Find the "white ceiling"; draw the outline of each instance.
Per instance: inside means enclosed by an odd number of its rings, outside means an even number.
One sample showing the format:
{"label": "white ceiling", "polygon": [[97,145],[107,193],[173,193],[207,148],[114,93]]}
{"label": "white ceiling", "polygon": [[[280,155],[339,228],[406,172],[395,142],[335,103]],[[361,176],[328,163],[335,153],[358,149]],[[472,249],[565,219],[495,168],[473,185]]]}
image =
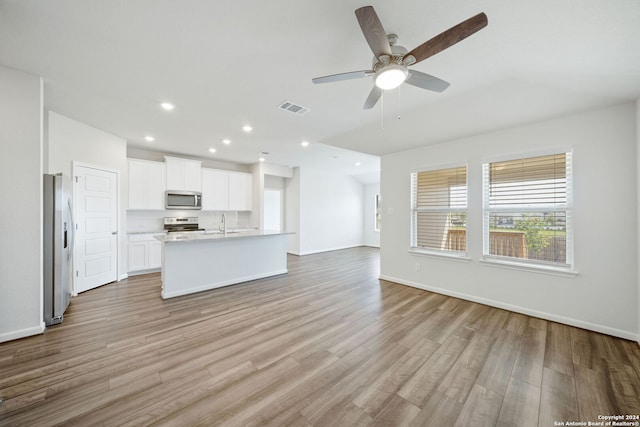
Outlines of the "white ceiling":
{"label": "white ceiling", "polygon": [[[365,177],[379,170],[379,155],[565,114],[640,98],[640,0],[437,1],[433,0],[390,0],[365,3],[349,0],[300,1],[124,0],[0,0],[0,64],[44,77],[46,108],[125,138],[130,145],[154,150],[242,163],[255,163],[261,151],[268,151],[267,161],[279,164],[340,170]],[[370,68],[372,55],[355,19],[354,9],[372,3],[388,33],[398,33],[399,43],[409,49],[481,11],[488,15],[488,27],[451,48],[416,65],[416,69],[450,81],[451,87],[441,95],[406,85],[387,93],[374,110],[361,109],[372,85],[372,78],[317,85],[311,84],[312,77]],[[285,99],[312,109],[302,117],[281,111],[276,107]],[[171,113],[161,110],[158,103],[167,100],[177,105]],[[245,123],[255,127],[250,135],[240,131]],[[157,139],[151,144],[143,139],[148,133]],[[221,143],[223,137],[234,140],[228,147]],[[307,149],[300,146],[303,139],[312,142]]]}

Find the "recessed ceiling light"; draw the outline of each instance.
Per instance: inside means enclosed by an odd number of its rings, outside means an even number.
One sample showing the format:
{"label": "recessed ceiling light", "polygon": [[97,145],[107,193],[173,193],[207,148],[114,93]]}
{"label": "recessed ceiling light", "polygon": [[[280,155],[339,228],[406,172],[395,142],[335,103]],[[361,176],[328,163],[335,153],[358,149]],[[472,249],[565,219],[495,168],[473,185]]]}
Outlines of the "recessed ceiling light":
{"label": "recessed ceiling light", "polygon": [[144,137],[145,140],[149,142],[152,142],[156,139],[152,136],[148,135]]}
{"label": "recessed ceiling light", "polygon": [[211,148],[210,147],[209,152],[214,153],[217,151],[215,148]]}
{"label": "recessed ceiling light", "polygon": [[223,144],[227,145],[231,144],[232,141],[229,139],[224,139],[222,140]]}
{"label": "recessed ceiling light", "polygon": [[260,157],[258,160],[261,162],[264,162],[265,160],[265,158],[264,157]]}
{"label": "recessed ceiling light", "polygon": [[247,125],[246,125],[242,127],[242,130],[247,133],[251,132],[254,129],[251,126]]}
{"label": "recessed ceiling light", "polygon": [[169,111],[173,110],[175,107],[174,105],[168,102],[162,102],[160,105],[164,110]]}
{"label": "recessed ceiling light", "polygon": [[356,162],[355,165],[356,167],[361,165],[361,163],[360,162]]}
{"label": "recessed ceiling light", "polygon": [[309,142],[307,141],[302,141],[301,144],[302,147],[307,147],[309,146]]}

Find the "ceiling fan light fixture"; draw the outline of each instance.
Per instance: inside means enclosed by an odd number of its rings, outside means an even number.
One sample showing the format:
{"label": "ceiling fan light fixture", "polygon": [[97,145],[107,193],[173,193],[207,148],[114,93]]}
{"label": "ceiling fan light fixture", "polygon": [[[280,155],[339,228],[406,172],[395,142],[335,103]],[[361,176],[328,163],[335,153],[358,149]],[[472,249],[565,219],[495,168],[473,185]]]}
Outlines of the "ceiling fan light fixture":
{"label": "ceiling fan light fixture", "polygon": [[408,72],[407,68],[398,64],[389,64],[377,72],[375,78],[375,85],[381,89],[386,90],[394,89],[401,85],[408,77]]}

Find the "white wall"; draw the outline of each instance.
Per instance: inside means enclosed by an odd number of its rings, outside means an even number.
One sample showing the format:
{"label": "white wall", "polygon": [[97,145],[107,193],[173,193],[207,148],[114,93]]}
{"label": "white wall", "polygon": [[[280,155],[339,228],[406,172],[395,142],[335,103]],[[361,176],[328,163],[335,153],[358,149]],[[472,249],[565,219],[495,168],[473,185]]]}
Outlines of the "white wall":
{"label": "white wall", "polygon": [[269,185],[279,179],[291,179],[295,175],[291,167],[262,162],[258,162],[252,165],[251,170],[253,177],[253,209],[251,213],[251,221],[252,227],[256,227],[262,229],[264,228],[264,188],[269,188]]}
{"label": "white wall", "polygon": [[640,97],[636,103],[636,156],[637,154],[636,163],[637,187],[637,198],[638,202],[637,215],[638,237],[637,239],[638,243],[638,257],[636,265],[638,269],[637,274],[637,281],[638,285],[637,294],[637,309],[638,311],[637,340],[640,345]]}
{"label": "white wall", "polygon": [[379,182],[374,184],[369,184],[364,186],[363,207],[364,220],[363,223],[363,244],[367,246],[380,247],[380,232],[375,230],[375,198],[376,194],[380,194],[380,186]]}
{"label": "white wall", "polygon": [[125,214],[128,201],[128,173],[126,140],[101,130],[71,119],[51,111],[48,112],[48,163],[49,173],[56,173],[61,172],[69,176],[73,174],[73,161],[79,162],[111,170],[119,171],[119,246],[118,275],[120,279],[126,277],[127,265],[127,245],[125,233],[126,227],[126,218]]}
{"label": "white wall", "polygon": [[362,245],[363,239],[362,233],[363,227],[363,185],[350,176],[307,168],[300,168],[300,192],[299,197],[300,221],[299,232],[300,246],[299,251],[301,255],[358,246]]}
{"label": "white wall", "polygon": [[0,66],[0,142],[3,154],[0,158],[0,193],[3,203],[0,213],[0,306],[0,342],[6,341],[40,333],[44,330],[42,310],[42,143],[42,80],[38,77]]}
{"label": "white wall", "polygon": [[[481,135],[385,156],[382,160],[381,192],[384,196],[381,243],[381,277],[386,279],[525,313],[631,339],[637,338],[638,324],[638,233],[636,129],[637,114],[634,102],[630,103]],[[575,268],[579,273],[575,278],[491,266],[480,262],[482,255],[482,161],[493,156],[512,154],[517,157],[536,151],[567,146],[573,147],[574,174]],[[408,253],[410,241],[410,171],[421,168],[464,162],[468,162],[469,189],[467,233],[470,262],[465,262]],[[416,271],[419,263],[422,271]]]}
{"label": "white wall", "polygon": [[[271,229],[286,230],[285,207],[286,203],[285,190],[285,178],[279,176],[265,175],[264,180],[263,209],[262,208],[263,214],[261,228],[266,229]],[[279,193],[279,204],[276,205],[275,192]],[[271,192],[271,199],[267,197],[266,190]],[[279,211],[279,221],[274,213]]]}
{"label": "white wall", "polygon": [[199,160],[202,162],[202,167],[221,170],[242,172],[251,173],[252,171],[251,166],[229,162],[203,157],[194,156],[175,153],[157,151],[128,146],[127,149],[127,157],[144,160],[163,162],[165,161],[165,156],[171,156],[190,159]]}
{"label": "white wall", "polygon": [[295,234],[288,236],[288,252],[292,254],[300,255],[300,198],[300,168],[295,168],[293,171],[293,176],[285,181],[285,231],[295,233]]}

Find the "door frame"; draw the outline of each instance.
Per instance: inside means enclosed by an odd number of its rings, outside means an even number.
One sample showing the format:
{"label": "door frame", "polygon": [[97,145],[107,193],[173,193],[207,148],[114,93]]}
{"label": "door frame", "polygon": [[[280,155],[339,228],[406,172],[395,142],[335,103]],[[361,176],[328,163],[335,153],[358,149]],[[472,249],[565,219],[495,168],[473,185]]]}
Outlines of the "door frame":
{"label": "door frame", "polygon": [[[116,177],[116,226],[117,230],[116,247],[116,281],[122,280],[121,276],[120,247],[121,243],[120,198],[120,171],[118,170],[78,161],[72,161],[72,182],[73,212],[74,218],[78,218],[78,210],[76,190],[78,171],[78,167],[88,168],[110,173],[115,173]],[[76,249],[78,245],[74,244],[72,257],[73,261],[72,280],[72,295],[77,297],[77,270]],[[74,234],[77,230],[77,222],[74,221],[76,228]]]}

